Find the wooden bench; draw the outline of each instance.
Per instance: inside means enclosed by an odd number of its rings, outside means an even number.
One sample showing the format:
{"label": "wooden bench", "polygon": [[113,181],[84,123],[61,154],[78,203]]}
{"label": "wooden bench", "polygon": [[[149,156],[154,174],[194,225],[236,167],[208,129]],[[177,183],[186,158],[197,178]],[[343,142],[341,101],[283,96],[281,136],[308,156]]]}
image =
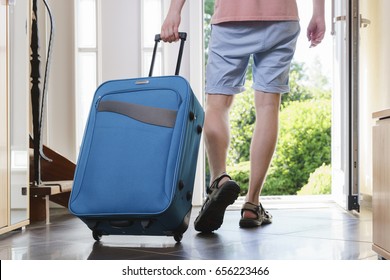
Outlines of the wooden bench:
{"label": "wooden bench", "polygon": [[[37,186],[32,183],[34,180],[34,175],[33,154],[30,153],[30,222],[46,221],[46,223],[50,223],[50,201],[67,208],[70,195],[73,183],[73,179],[76,166],[73,162],[46,146],[43,146],[43,153],[52,161],[47,161],[41,158],[41,177],[42,183]],[[30,148],[32,148],[32,143],[30,140]]]}
{"label": "wooden bench", "polygon": [[50,201],[60,205],[67,208],[70,195],[73,183],[73,181],[53,181],[49,182],[43,183],[39,186],[30,186],[30,221],[33,222],[45,221],[48,225],[50,222]]}

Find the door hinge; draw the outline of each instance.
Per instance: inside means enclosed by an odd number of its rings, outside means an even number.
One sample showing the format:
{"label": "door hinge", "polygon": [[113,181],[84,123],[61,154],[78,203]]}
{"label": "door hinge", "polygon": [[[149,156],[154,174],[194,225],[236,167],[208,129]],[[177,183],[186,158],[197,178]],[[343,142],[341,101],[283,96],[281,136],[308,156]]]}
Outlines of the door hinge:
{"label": "door hinge", "polygon": [[359,196],[357,195],[350,195],[348,198],[348,209],[349,211],[356,210],[357,212],[361,212],[360,211]]}

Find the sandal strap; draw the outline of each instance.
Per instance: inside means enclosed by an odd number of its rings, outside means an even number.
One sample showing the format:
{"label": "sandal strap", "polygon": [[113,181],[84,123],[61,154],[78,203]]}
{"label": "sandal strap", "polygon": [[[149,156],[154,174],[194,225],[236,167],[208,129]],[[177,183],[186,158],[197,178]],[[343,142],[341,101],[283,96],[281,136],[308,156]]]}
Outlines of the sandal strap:
{"label": "sandal strap", "polygon": [[260,209],[259,205],[254,204],[250,202],[245,202],[242,207],[241,212],[241,216],[243,216],[244,211],[249,211],[253,213],[257,216],[257,220],[260,216]]}
{"label": "sandal strap", "polygon": [[212,189],[218,189],[219,187],[219,183],[222,179],[226,177],[230,179],[228,180],[231,180],[231,177],[226,173],[224,172],[216,178],[212,183],[211,186],[206,188],[206,193],[209,194],[214,190]]}
{"label": "sandal strap", "polygon": [[265,214],[263,215],[267,217],[265,218],[272,218],[272,217],[268,211],[264,209],[261,203],[260,202],[259,207],[261,212],[260,213],[262,212],[263,213]]}

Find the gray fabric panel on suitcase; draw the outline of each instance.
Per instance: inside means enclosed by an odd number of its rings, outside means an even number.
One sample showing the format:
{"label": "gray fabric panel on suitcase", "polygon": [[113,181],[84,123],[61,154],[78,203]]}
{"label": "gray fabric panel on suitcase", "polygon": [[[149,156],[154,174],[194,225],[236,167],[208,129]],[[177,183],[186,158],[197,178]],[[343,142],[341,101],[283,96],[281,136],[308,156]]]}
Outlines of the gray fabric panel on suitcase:
{"label": "gray fabric panel on suitcase", "polygon": [[172,128],[175,124],[176,119],[177,111],[167,109],[145,106],[137,104],[115,101],[102,101],[99,103],[98,110],[100,112],[104,111],[108,112],[112,112],[122,114],[142,122],[154,125]]}

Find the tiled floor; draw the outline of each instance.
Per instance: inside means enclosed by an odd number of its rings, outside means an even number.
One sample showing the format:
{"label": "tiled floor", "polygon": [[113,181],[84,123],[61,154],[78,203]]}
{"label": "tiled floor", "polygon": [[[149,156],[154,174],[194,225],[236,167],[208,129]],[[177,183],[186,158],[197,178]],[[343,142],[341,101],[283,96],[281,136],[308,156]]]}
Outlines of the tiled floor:
{"label": "tiled floor", "polygon": [[111,259],[180,260],[188,259],[195,260],[251,259],[282,260],[374,260],[378,258],[377,254],[371,249],[372,233],[372,217],[370,209],[362,209],[360,214],[347,212],[334,203],[328,201],[311,203],[305,202],[293,202],[265,200],[263,204],[275,217],[272,224],[253,229],[239,229],[238,224],[241,201],[230,207],[226,213],[224,223],[220,229],[212,234],[201,234],[196,232],[193,227],[193,221],[200,207],[194,207],[190,226],[185,234],[181,243],[176,243],[172,237],[124,236],[103,236],[101,242],[95,242],[89,229],[77,218],[68,213],[66,209],[59,209],[52,212],[50,225],[39,223],[28,226],[25,230],[12,232],[0,236],[0,259],[22,259],[41,260],[56,259],[60,260],[99,259],[107,260]]}

